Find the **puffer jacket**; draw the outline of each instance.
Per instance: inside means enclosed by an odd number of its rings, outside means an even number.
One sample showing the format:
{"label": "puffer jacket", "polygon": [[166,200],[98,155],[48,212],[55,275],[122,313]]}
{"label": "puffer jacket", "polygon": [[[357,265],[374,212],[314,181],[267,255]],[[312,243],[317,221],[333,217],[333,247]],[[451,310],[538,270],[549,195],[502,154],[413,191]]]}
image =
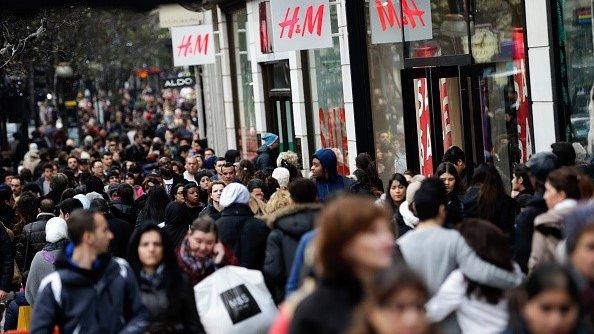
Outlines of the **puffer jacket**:
{"label": "puffer jacket", "polygon": [[45,227],[48,220],[54,217],[54,215],[50,213],[42,213],[37,216],[37,221],[24,226],[21,236],[16,247],[16,256],[17,264],[21,269],[25,271],[29,269],[33,258],[38,251],[42,250],[46,243]]}
{"label": "puffer jacket", "polygon": [[249,269],[262,270],[264,263],[267,237],[270,231],[264,222],[254,217],[255,216],[247,204],[232,203],[222,211],[221,216],[216,222],[219,229],[219,238],[221,242],[231,249],[239,260],[239,265]]}
{"label": "puffer jacket", "polygon": [[534,231],[530,256],[528,263],[528,268],[530,271],[538,264],[543,262],[554,261],[557,247],[559,243],[564,237],[565,226],[564,221],[565,216],[573,210],[578,203],[574,200],[565,200],[550,210],[536,217],[534,221]]}
{"label": "puffer jacket", "polygon": [[275,301],[279,302],[284,299],[284,290],[287,279],[290,273],[298,244],[303,235],[313,229],[314,221],[321,209],[321,205],[316,203],[309,204],[296,204],[278,211],[272,216],[267,218],[272,230],[267,240],[265,262],[263,271],[266,278],[274,287],[273,296],[275,297]]}
{"label": "puffer jacket", "polygon": [[124,259],[114,258],[107,254],[101,256],[94,262],[94,269],[90,270],[82,269],[71,262],[73,247],[71,243],[66,249],[66,254],[56,262],[56,271],[44,278],[41,283],[33,311],[30,329],[30,334],[51,333],[55,325],[60,326],[60,332],[65,334],[74,333],[139,333],[143,333],[148,323],[148,313],[142,302],[140,291],[134,274]]}
{"label": "puffer jacket", "polygon": [[514,246],[514,259],[526,274],[528,271],[528,262],[531,252],[534,227],[534,219],[539,215],[547,211],[547,206],[542,194],[537,194],[527,205],[525,209],[516,217],[515,225]]}

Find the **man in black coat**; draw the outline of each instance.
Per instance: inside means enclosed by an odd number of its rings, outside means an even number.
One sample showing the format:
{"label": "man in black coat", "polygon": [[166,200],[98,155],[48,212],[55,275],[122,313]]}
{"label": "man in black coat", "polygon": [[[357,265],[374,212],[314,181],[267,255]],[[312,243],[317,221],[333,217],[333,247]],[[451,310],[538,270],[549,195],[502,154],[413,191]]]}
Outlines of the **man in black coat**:
{"label": "man in black coat", "polygon": [[262,270],[264,264],[264,260],[266,247],[266,240],[270,231],[264,222],[254,217],[254,214],[247,204],[249,200],[249,193],[246,187],[239,183],[232,183],[225,187],[221,196],[220,204],[224,208],[217,222],[219,229],[219,238],[221,242],[231,249],[239,260],[241,266],[249,269]]}
{"label": "man in black coat", "polygon": [[55,216],[53,213],[55,206],[53,200],[49,198],[45,198],[40,202],[39,213],[36,218],[35,222],[25,225],[22,232],[22,237],[16,246],[16,253],[20,255],[18,257],[22,263],[18,263],[19,266],[23,265],[23,270],[28,271],[33,258],[38,251],[42,250],[46,243],[46,239],[45,228],[47,221]]}
{"label": "man in black coat", "polygon": [[13,242],[9,234],[7,229],[0,223],[0,301],[4,301],[7,297],[9,292],[11,291],[13,274],[14,268],[14,255]]}
{"label": "man in black coat", "polygon": [[278,304],[284,299],[284,293],[286,282],[291,270],[297,247],[303,235],[313,229],[314,221],[321,209],[321,205],[317,203],[317,189],[315,183],[308,179],[302,178],[294,181],[289,185],[288,189],[294,204],[276,212],[269,220],[272,231],[268,237],[267,242],[264,268],[263,272],[269,283],[273,285],[272,288],[273,297]]}
{"label": "man in black coat", "polygon": [[276,166],[276,160],[278,156],[279,137],[275,134],[271,133],[265,133],[262,137],[263,144],[257,151],[257,157],[253,160],[254,164],[255,170],[260,170],[264,171],[268,170],[271,172]]}
{"label": "man in black coat", "polygon": [[110,231],[113,233],[114,237],[110,242],[109,249],[113,256],[124,258],[126,257],[128,245],[132,232],[132,228],[127,222],[112,215],[109,204],[106,200],[99,198],[92,200],[90,206],[90,210],[92,211],[101,213],[107,219]]}

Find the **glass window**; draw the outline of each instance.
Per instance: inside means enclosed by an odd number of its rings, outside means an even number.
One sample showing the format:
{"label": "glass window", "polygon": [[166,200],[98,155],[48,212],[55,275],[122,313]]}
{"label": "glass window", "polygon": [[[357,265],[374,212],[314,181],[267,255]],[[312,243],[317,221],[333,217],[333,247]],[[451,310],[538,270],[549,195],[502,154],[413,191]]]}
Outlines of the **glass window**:
{"label": "glass window", "polygon": [[232,35],[234,48],[232,53],[236,71],[235,82],[237,89],[237,94],[236,98],[238,108],[239,126],[237,130],[237,138],[238,146],[243,158],[253,160],[257,154],[258,142],[256,129],[255,110],[253,91],[252,71],[248,45],[247,20],[247,12],[246,7],[232,13],[231,18]]}
{"label": "glass window", "polygon": [[331,14],[333,38],[333,47],[328,49],[308,50],[308,55],[312,101],[313,117],[316,136],[316,148],[332,148],[337,155],[339,173],[345,175],[350,173],[348,162],[348,150],[345,109],[344,101],[340,49],[340,40],[338,32],[337,5],[338,1],[331,1]]}
{"label": "glass window", "polygon": [[565,65],[567,81],[563,98],[567,104],[567,108],[570,112],[570,125],[568,133],[569,140],[579,143],[585,148],[588,154],[592,155],[594,144],[592,130],[592,118],[594,107],[593,101],[594,67],[594,58],[592,12],[592,0],[567,0],[562,2],[563,27],[559,37],[560,41],[565,47]]}

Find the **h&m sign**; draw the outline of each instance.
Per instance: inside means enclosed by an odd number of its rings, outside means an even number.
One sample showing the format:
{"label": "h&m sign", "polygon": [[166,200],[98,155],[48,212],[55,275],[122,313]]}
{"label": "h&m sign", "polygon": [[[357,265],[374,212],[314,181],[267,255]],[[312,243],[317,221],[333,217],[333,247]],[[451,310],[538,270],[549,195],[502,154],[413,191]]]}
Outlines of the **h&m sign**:
{"label": "h&m sign", "polygon": [[214,36],[212,25],[198,25],[195,26],[172,27],[171,30],[174,66],[187,66],[209,64],[215,63]]}
{"label": "h&m sign", "polygon": [[403,34],[405,42],[432,39],[432,30],[431,5],[430,0],[371,0],[369,5],[372,37],[372,44],[403,42]]}

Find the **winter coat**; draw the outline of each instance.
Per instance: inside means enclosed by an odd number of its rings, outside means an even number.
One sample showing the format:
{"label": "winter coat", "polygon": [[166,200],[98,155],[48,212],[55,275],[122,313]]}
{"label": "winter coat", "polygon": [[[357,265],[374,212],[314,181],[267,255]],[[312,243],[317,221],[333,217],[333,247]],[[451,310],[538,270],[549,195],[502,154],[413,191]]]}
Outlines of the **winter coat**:
{"label": "winter coat", "polygon": [[65,245],[67,244],[67,240],[64,239],[55,243],[49,243],[43,247],[41,251],[37,252],[33,258],[29,272],[26,280],[25,291],[25,296],[28,303],[32,306],[34,306],[37,293],[42,280],[48,275],[55,271],[55,263],[63,254]]}
{"label": "winter coat", "polygon": [[572,200],[568,202],[564,201],[559,204],[566,202],[572,204],[564,205],[560,209],[558,206],[538,216],[534,220],[534,231],[532,241],[530,257],[528,263],[528,269],[531,270],[540,263],[545,262],[554,261],[556,252],[557,246],[564,237],[565,224],[564,223],[564,217],[574,209],[576,202]]}
{"label": "winter coat", "polygon": [[547,211],[548,209],[542,194],[534,196],[536,197],[527,205],[525,210],[516,217],[516,226],[514,240],[514,259],[526,274],[528,271],[528,263],[531,252],[532,241],[534,228],[534,219],[539,215]]}
{"label": "winter coat", "polygon": [[125,260],[118,258],[113,258],[107,254],[101,255],[94,264],[94,269],[90,270],[83,269],[75,265],[71,260],[74,247],[71,243],[66,249],[66,254],[56,262],[56,271],[47,276],[42,280],[33,311],[30,329],[30,334],[45,333],[51,333],[56,325],[60,328],[60,332],[65,334],[74,333],[143,333],[148,323],[148,312],[143,304],[135,275]]}
{"label": "winter coat", "polygon": [[206,207],[201,211],[199,216],[201,217],[203,216],[207,216],[216,221],[217,220],[221,217],[221,212],[220,212],[216,209],[212,203],[209,203],[207,207]]}
{"label": "winter coat", "polygon": [[45,227],[48,220],[54,217],[54,215],[50,213],[42,213],[37,216],[37,221],[24,226],[21,236],[16,247],[16,257],[17,265],[25,271],[29,269],[32,261],[35,254],[43,249],[46,244],[46,240]]}
{"label": "winter coat", "polygon": [[530,201],[534,198],[534,195],[526,192],[520,192],[514,199],[516,202],[516,209],[517,213],[519,213],[523,211],[527,206]]}
{"label": "winter coat", "polygon": [[192,286],[187,276],[182,274],[182,282],[175,282],[176,290],[175,300],[169,295],[162,282],[155,287],[145,280],[141,278],[139,281],[140,290],[142,301],[149,313],[150,323],[145,333],[155,334],[190,333],[205,333],[204,329],[199,318],[193,291]]}
{"label": "winter coat", "polygon": [[110,210],[113,216],[125,221],[132,227],[135,226],[136,221],[137,213],[133,206],[127,205],[118,201],[111,201],[109,204]]}
{"label": "winter coat", "polygon": [[333,192],[349,191],[354,184],[354,180],[349,179],[339,174],[337,170],[337,161],[336,156],[332,150],[328,149],[320,149],[315,153],[313,157],[319,160],[327,176],[327,177],[315,179],[317,189],[318,201],[325,202]]}
{"label": "winter coat", "polygon": [[264,222],[255,218],[253,213],[247,204],[232,203],[222,211],[221,216],[216,222],[219,229],[219,240],[233,251],[233,252],[239,260],[239,265],[249,269],[262,270],[264,263],[267,237],[270,231]]}
{"label": "winter coat", "polygon": [[0,223],[0,290],[7,292],[11,290],[13,276],[14,266],[14,251],[13,242],[9,234],[7,229]]}
{"label": "winter coat", "polygon": [[463,217],[464,207],[460,199],[457,194],[453,195],[448,195],[448,202],[446,208],[447,213],[445,222],[444,227],[450,228],[454,228],[456,224],[462,221]]}
{"label": "winter coat", "polygon": [[295,256],[296,249],[300,240],[303,235],[313,229],[314,221],[322,206],[315,203],[309,204],[296,204],[280,210],[268,219],[272,230],[267,240],[265,262],[263,271],[265,276],[274,286],[273,294],[276,301],[280,302],[284,297],[284,290]]}
{"label": "winter coat", "polygon": [[461,200],[464,210],[463,215],[465,219],[470,218],[477,218],[484,219],[496,225],[508,236],[512,235],[515,221],[516,211],[516,203],[512,198],[506,195],[501,197],[496,200],[496,208],[490,216],[481,216],[479,205],[480,186],[471,186]]}
{"label": "winter coat", "polygon": [[268,170],[272,170],[277,167],[276,164],[276,159],[278,155],[273,152],[269,149],[267,145],[262,145],[257,151],[257,157],[253,160],[255,170],[261,170],[263,171]]}
{"label": "winter coat", "polygon": [[295,311],[290,330],[290,334],[307,334],[311,333],[322,334],[336,334],[345,333],[350,326],[356,307],[361,303],[363,296],[362,287],[356,279],[348,277],[338,281],[332,281],[322,280],[313,292],[301,302]]}
{"label": "winter coat", "polygon": [[413,229],[413,228],[409,226],[405,223],[404,218],[401,213],[400,210],[400,206],[405,203],[401,203],[401,204],[395,207],[394,211],[393,220],[395,228],[397,235],[396,237],[399,237],[403,235],[409,231]]}
{"label": "winter coat", "polygon": [[125,221],[110,214],[106,216],[108,222],[109,228],[112,232],[114,236],[110,243],[109,249],[114,256],[124,258],[127,253],[128,244],[132,233],[132,227]]}
{"label": "winter coat", "polygon": [[165,218],[163,230],[169,237],[173,244],[174,248],[177,248],[181,243],[184,237],[186,236],[190,223],[187,217],[187,213],[183,204],[173,201],[168,204],[165,210]]}
{"label": "winter coat", "polygon": [[[419,220],[410,209],[410,205],[408,201],[404,201],[399,207],[398,211],[399,215],[396,218],[403,220],[398,222],[399,226],[399,233],[401,230],[399,225],[403,224],[407,227],[402,227],[402,232],[407,232],[415,228],[419,224]],[[398,235],[402,236],[404,233]]]}

